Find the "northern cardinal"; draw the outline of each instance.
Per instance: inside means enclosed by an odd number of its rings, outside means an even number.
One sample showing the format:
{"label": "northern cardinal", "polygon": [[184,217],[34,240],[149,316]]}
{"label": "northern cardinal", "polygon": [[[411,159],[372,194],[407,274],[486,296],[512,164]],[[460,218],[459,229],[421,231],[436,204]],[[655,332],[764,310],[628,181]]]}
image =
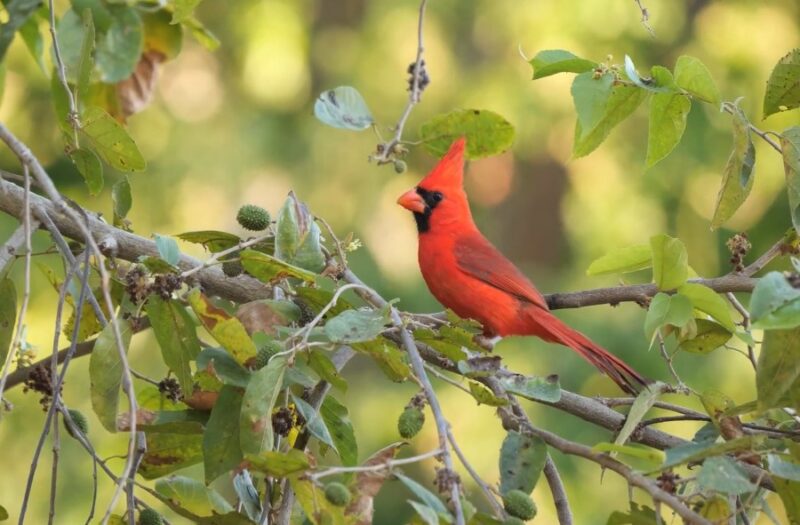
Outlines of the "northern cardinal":
{"label": "northern cardinal", "polygon": [[635,393],[648,382],[630,366],[560,320],[551,313],[543,297],[532,283],[482,235],[473,221],[463,183],[465,138],[460,138],[454,142],[445,156],[419,184],[399,197],[398,204],[413,212],[419,234],[418,260],[423,277],[433,295],[444,305],[461,317],[474,319],[482,323],[485,336],[535,335],[547,341],[559,343],[570,348],[607,375],[626,392]]}

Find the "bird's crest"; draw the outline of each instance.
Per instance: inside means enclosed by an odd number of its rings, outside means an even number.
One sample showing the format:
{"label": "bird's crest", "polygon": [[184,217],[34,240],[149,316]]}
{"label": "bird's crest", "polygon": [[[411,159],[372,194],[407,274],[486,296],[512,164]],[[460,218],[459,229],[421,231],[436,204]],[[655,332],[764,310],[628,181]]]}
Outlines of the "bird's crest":
{"label": "bird's crest", "polygon": [[464,152],[466,144],[466,139],[462,137],[453,142],[449,150],[439,162],[419,184],[418,186],[429,190],[438,190],[462,188],[463,182],[464,160]]}

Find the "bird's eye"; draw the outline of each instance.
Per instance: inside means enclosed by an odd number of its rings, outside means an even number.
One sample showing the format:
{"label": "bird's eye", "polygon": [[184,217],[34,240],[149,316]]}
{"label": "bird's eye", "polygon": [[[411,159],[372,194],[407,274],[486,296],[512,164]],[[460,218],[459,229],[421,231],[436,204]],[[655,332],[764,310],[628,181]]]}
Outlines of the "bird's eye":
{"label": "bird's eye", "polygon": [[432,199],[436,202],[441,202],[443,199],[444,198],[442,193],[437,191],[432,194]]}

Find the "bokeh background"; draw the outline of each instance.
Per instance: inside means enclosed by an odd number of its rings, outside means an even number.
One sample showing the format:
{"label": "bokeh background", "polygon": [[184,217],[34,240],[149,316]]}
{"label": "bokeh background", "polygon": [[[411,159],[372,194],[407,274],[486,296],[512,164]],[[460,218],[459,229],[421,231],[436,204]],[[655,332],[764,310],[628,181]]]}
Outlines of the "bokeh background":
{"label": "bokeh background", "polygon": [[[728,272],[726,240],[733,232],[748,231],[756,252],[772,244],[789,225],[780,158],[758,140],[754,188],[748,201],[723,230],[711,232],[709,225],[722,170],[731,147],[730,117],[706,105],[694,104],[682,143],[666,160],[645,171],[646,105],[619,127],[597,151],[579,161],[570,157],[575,116],[569,91],[572,75],[563,74],[534,82],[526,59],[542,49],[562,48],[597,61],[630,55],[642,72],[659,63],[671,68],[682,53],[700,58],[709,68],[726,100],[737,99],[756,125],[776,131],[797,123],[796,111],[761,120],[761,104],[766,78],[778,59],[798,44],[800,6],[792,0],[645,0],[655,37],[642,26],[636,2],[625,0],[430,0],[425,25],[425,57],[431,82],[409,122],[405,138],[415,140],[419,125],[434,115],[457,108],[493,109],[517,127],[514,148],[503,155],[469,163],[466,181],[479,227],[547,293],[618,284],[619,277],[586,277],[587,264],[611,248],[642,242],[663,231],[686,242],[692,267],[703,277]],[[163,68],[154,105],[130,119],[130,130],[149,163],[145,173],[131,175],[134,203],[129,218],[140,235],[210,229],[240,232],[233,216],[242,203],[260,204],[275,213],[291,188],[343,236],[352,230],[365,246],[350,256],[353,268],[362,278],[411,312],[438,311],[416,268],[416,232],[409,214],[394,204],[397,195],[415,184],[436,161],[418,148],[411,148],[406,174],[366,161],[378,141],[372,132],[355,133],[325,127],[313,117],[312,106],[319,91],[344,84],[358,87],[384,129],[395,123],[407,99],[407,67],[415,55],[418,1],[204,0],[197,15],[222,40],[221,48],[210,53],[186,35],[182,54]],[[17,40],[10,50],[0,119],[32,147],[66,194],[91,209],[111,215],[110,192],[91,198],[64,155],[49,97],[49,82]],[[345,370],[351,386],[343,400],[350,407],[362,457],[398,439],[394,423],[415,387],[390,383],[366,359],[356,359]],[[559,312],[561,316],[653,378],[667,378],[664,362],[643,336],[644,311],[634,304]],[[7,396],[16,407],[0,422],[0,501],[15,518],[43,414],[35,398],[17,388]],[[563,387],[589,395],[618,395],[612,384],[567,350],[535,340],[511,338],[497,348],[511,367],[527,374],[560,374]],[[479,406],[464,393],[440,382],[439,391],[456,436],[476,469],[491,483],[498,481],[497,457],[503,431],[491,408]],[[628,491],[617,476],[555,452],[579,524],[601,524],[613,509],[626,510]],[[755,398],[754,376],[744,356],[722,348],[709,356],[677,355],[676,368],[687,383],[696,389],[719,388],[740,403]],[[84,521],[91,492],[91,463],[77,444],[63,440],[57,523],[79,523]],[[89,414],[93,440],[104,457],[123,452],[125,438],[106,435],[90,412],[86,358],[74,363],[64,392],[67,403]],[[43,357],[51,350],[55,293],[45,280],[37,277],[30,311],[28,339]],[[536,424],[586,444],[610,439],[610,434],[562,413],[529,402],[528,412]],[[390,482],[377,500],[376,524],[406,523],[411,514],[403,488]],[[136,336],[131,351],[133,367],[154,375],[164,372],[150,334]],[[46,520],[50,452],[39,466],[29,524]],[[544,481],[533,494],[541,510],[537,523],[555,523],[554,509]],[[408,452],[423,452],[437,445],[430,423]],[[407,470],[430,485],[433,465]],[[0,215],[0,240],[14,229],[16,220]],[[687,424],[663,427],[688,438],[699,427]],[[11,171],[19,171],[12,157],[2,150],[0,164]],[[99,502],[107,502],[112,486],[102,478]],[[60,269],[57,259],[44,256],[36,260]],[[202,256],[195,246],[181,245],[186,252]],[[480,496],[464,472],[467,490]],[[37,246],[47,246],[47,237],[38,233]],[[675,398],[676,402],[696,405],[692,399]],[[110,459],[110,466],[121,468],[122,460]]]}

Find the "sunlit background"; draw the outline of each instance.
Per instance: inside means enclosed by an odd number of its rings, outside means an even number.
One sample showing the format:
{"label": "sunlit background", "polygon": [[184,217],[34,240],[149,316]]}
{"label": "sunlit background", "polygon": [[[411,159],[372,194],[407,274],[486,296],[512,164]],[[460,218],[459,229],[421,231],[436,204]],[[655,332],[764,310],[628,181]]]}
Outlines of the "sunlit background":
{"label": "sunlit background", "polygon": [[[695,55],[709,67],[726,101],[742,98],[741,105],[758,127],[779,130],[798,122],[796,111],[760,120],[765,79],[778,59],[798,44],[799,5],[791,0],[761,1],[646,0],[655,37],[643,27],[636,3],[628,0],[430,0],[425,26],[425,58],[431,81],[406,128],[406,138],[414,141],[420,124],[437,114],[461,107],[496,110],[515,126],[517,135],[512,151],[468,165],[466,181],[476,220],[486,235],[532,278],[544,293],[619,284],[619,277],[586,277],[587,264],[611,248],[645,241],[661,231],[681,238],[688,247],[691,267],[704,277],[729,271],[725,241],[733,232],[748,231],[757,251],[766,249],[789,225],[780,157],[757,140],[756,182],[749,200],[722,231],[709,229],[720,176],[731,147],[730,117],[706,105],[693,105],[684,139],[672,155],[652,169],[644,170],[647,128],[644,106],[591,155],[578,161],[570,158],[575,117],[569,90],[572,75],[563,74],[533,82],[527,57],[543,49],[563,48],[598,62],[630,55],[642,71],[657,63],[671,68],[680,54]],[[210,53],[186,35],[182,54],[163,68],[154,105],[130,119],[130,129],[149,163],[145,173],[131,175],[134,203],[130,218],[137,233],[145,236],[206,229],[240,232],[233,216],[242,203],[260,204],[275,213],[291,188],[343,236],[352,231],[365,245],[349,259],[356,273],[406,310],[423,312],[441,309],[424,286],[416,263],[416,231],[409,213],[395,205],[396,196],[419,180],[436,160],[412,147],[405,175],[367,162],[378,140],[371,131],[356,133],[325,127],[313,117],[312,106],[319,91],[347,83],[361,91],[385,133],[398,118],[407,99],[407,67],[415,55],[418,0],[370,1],[204,0],[197,14],[222,41],[220,49]],[[48,94],[49,82],[18,40],[10,50],[0,119],[32,147],[66,194],[91,209],[111,215],[110,191],[90,199],[80,178],[64,156]],[[414,384],[391,384],[367,359],[357,358],[344,371],[351,386],[343,400],[350,407],[362,459],[397,439],[396,418],[415,391]],[[645,312],[634,304],[602,306],[558,313],[650,377],[668,378],[657,350],[648,350],[642,327]],[[15,520],[33,450],[44,417],[35,396],[16,388],[7,397],[16,406],[0,425],[3,474],[0,478],[0,501]],[[439,393],[460,445],[480,474],[490,483],[498,481],[497,457],[504,431],[494,413],[455,388],[439,382]],[[615,386],[569,351],[534,339],[503,340],[498,349],[510,367],[527,374],[559,374],[563,387],[589,395],[618,395]],[[579,524],[602,524],[613,509],[627,510],[627,487],[617,476],[555,452]],[[719,388],[739,403],[755,399],[754,376],[745,357],[722,348],[709,356],[677,355],[675,366],[685,381],[695,389]],[[72,439],[62,440],[57,523],[82,523],[87,515],[92,485],[90,460]],[[86,359],[74,362],[64,393],[66,403],[89,415],[92,439],[103,457],[123,453],[126,436],[108,436],[90,411]],[[37,277],[29,317],[29,339],[42,358],[51,351],[56,292]],[[525,403],[534,423],[586,444],[609,439],[611,434],[547,407]],[[375,524],[406,523],[412,514],[403,488],[390,481],[376,503]],[[136,335],[131,351],[133,367],[155,376],[164,372],[151,334]],[[45,522],[51,455],[47,449],[37,475],[29,523]],[[556,523],[553,505],[544,481],[533,493],[540,510],[536,523]],[[413,442],[409,454],[434,449],[437,437],[431,423]],[[434,472],[430,464],[407,470],[430,486]],[[690,438],[699,425],[681,424],[662,428]],[[0,240],[17,226],[13,219],[0,216]],[[101,511],[113,487],[101,477]],[[20,169],[5,150],[1,165],[14,172]],[[461,472],[468,492],[482,499],[467,473]],[[57,258],[39,257],[38,261],[61,270]],[[187,253],[204,256],[195,246],[181,245]],[[45,247],[49,239],[39,233],[36,246]],[[229,479],[215,483],[227,495]],[[121,469],[123,460],[109,459],[111,467]],[[675,397],[674,402],[696,405],[694,400]],[[200,478],[201,466],[186,471]]]}

